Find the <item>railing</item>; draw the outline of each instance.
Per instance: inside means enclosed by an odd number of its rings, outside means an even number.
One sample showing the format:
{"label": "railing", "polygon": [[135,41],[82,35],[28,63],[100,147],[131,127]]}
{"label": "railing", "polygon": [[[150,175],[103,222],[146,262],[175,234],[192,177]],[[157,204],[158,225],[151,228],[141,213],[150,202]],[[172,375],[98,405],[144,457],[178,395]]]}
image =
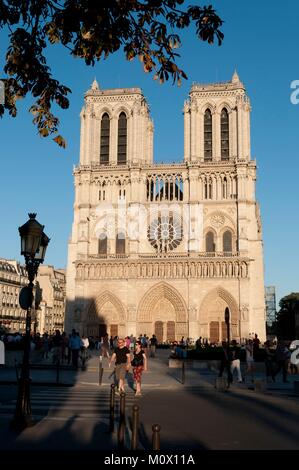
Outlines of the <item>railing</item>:
{"label": "railing", "polygon": [[163,259],[168,260],[166,259],[199,258],[235,258],[240,256],[240,252],[196,252],[176,253],[170,252],[168,253],[137,253],[133,258],[128,254],[104,254],[106,255],[98,254],[94,254],[88,255],[78,254],[78,261],[89,260],[98,260],[131,259]]}

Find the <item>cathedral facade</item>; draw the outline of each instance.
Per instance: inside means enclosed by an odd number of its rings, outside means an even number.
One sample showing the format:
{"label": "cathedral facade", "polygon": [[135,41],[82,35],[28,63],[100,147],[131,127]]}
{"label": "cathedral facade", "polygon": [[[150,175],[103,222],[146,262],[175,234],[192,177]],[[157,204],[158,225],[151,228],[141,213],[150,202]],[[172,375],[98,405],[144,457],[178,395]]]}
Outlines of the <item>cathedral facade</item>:
{"label": "cathedral facade", "polygon": [[85,95],[85,103],[81,112],[80,163],[74,170],[75,189],[74,218],[68,250],[66,331],[75,328],[83,335],[102,336],[105,332],[113,336],[156,334],[159,341],[179,340],[182,336],[195,339],[201,336],[214,343],[226,339],[225,308],[229,307],[231,337],[239,340],[257,333],[261,339],[265,339],[265,313],[262,234],[259,207],[255,197],[256,162],[251,159],[250,142],[250,104],[243,84],[235,71],[231,81],[213,84],[194,84],[184,107],[184,161],[162,165],[153,161],[153,125],[146,100],[139,88],[101,90],[96,81]]}

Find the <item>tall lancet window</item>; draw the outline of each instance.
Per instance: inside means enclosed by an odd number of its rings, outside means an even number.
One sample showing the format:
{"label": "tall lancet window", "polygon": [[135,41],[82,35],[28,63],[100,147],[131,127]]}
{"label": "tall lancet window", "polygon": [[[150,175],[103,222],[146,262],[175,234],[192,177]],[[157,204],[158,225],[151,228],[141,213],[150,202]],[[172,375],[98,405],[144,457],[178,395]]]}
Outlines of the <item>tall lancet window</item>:
{"label": "tall lancet window", "polygon": [[226,108],[223,108],[221,112],[221,160],[228,160],[229,158],[229,116]]}
{"label": "tall lancet window", "polygon": [[211,161],[212,159],[212,115],[210,109],[205,110],[204,119],[204,161]]}
{"label": "tall lancet window", "polygon": [[126,115],[123,111],[119,116],[118,123],[118,142],[117,163],[119,164],[125,164],[127,159],[127,119]]}
{"label": "tall lancet window", "polygon": [[101,132],[100,153],[100,164],[108,164],[109,162],[109,151],[110,129],[110,119],[107,113],[106,113],[102,116],[101,125]]}
{"label": "tall lancet window", "polygon": [[211,257],[215,252],[215,248],[214,233],[210,231],[206,234],[206,251]]}
{"label": "tall lancet window", "polygon": [[232,253],[232,233],[228,230],[224,232],[223,237],[223,252],[226,253]]}

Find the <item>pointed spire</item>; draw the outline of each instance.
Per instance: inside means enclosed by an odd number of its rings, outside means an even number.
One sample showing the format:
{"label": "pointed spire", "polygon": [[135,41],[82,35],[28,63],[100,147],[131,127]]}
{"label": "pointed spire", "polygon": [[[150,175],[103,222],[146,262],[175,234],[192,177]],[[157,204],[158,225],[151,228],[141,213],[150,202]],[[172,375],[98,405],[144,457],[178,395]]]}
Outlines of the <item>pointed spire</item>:
{"label": "pointed spire", "polygon": [[240,81],[239,77],[237,73],[236,68],[232,77],[232,83],[239,83]]}
{"label": "pointed spire", "polygon": [[91,87],[92,90],[99,90],[99,86],[97,81],[95,77],[94,79]]}

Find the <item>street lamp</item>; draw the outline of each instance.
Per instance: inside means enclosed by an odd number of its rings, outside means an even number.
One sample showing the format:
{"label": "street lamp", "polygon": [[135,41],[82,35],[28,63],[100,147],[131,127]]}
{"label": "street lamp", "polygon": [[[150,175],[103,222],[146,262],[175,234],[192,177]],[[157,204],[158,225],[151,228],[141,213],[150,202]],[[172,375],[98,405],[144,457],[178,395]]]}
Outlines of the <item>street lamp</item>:
{"label": "street lamp", "polygon": [[229,386],[231,379],[230,362],[229,358],[230,354],[229,352],[230,342],[230,312],[228,307],[226,307],[225,310],[225,321],[227,328],[227,366],[228,382],[228,386]]}
{"label": "street lamp", "polygon": [[47,247],[50,240],[43,231],[44,227],[35,219],[36,213],[29,213],[29,220],[23,226],[19,227],[19,232],[21,239],[21,253],[25,258],[25,263],[29,281],[28,285],[21,290],[19,300],[20,305],[22,309],[27,310],[26,319],[26,330],[25,337],[24,352],[20,378],[18,386],[18,393],[15,414],[12,422],[12,426],[17,429],[23,429],[32,424],[31,417],[29,365],[30,345],[31,319],[31,314],[33,299],[34,280],[37,274],[39,265],[44,261]]}

